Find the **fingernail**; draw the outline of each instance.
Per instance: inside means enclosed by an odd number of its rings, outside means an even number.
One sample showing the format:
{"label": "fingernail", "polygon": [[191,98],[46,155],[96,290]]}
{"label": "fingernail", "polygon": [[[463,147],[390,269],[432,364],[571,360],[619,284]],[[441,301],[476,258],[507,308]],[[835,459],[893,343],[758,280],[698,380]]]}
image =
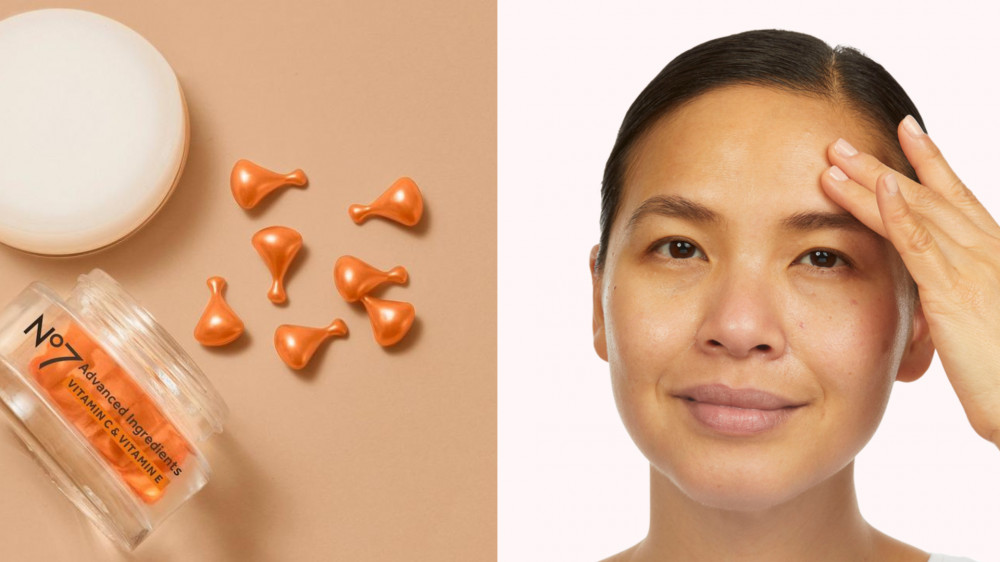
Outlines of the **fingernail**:
{"label": "fingernail", "polygon": [[842,181],[846,181],[849,177],[837,166],[835,165],[830,168],[829,173],[835,180]]}
{"label": "fingernail", "polygon": [[858,152],[852,145],[842,138],[839,138],[835,146],[835,150],[840,154],[845,157],[849,157],[854,155]]}
{"label": "fingernail", "polygon": [[888,194],[896,194],[898,191],[898,185],[896,180],[893,174],[888,174],[885,179]]}
{"label": "fingernail", "polygon": [[925,135],[925,133],[922,129],[917,121],[911,115],[907,115],[903,121],[905,130],[912,138],[917,139]]}

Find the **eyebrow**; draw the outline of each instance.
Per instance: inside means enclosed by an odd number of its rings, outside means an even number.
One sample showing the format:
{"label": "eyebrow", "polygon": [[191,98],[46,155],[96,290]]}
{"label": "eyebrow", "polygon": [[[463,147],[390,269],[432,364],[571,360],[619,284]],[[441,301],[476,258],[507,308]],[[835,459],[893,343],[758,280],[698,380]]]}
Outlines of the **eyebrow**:
{"label": "eyebrow", "polygon": [[[626,226],[626,233],[630,232],[645,218],[653,215],[679,219],[698,224],[712,225],[718,228],[725,228],[728,223],[721,214],[702,204],[679,195],[653,196],[644,201],[633,213]],[[781,220],[780,227],[784,230],[792,232],[803,233],[821,230],[841,230],[860,233],[880,238],[882,237],[849,212],[801,211],[787,216]]]}

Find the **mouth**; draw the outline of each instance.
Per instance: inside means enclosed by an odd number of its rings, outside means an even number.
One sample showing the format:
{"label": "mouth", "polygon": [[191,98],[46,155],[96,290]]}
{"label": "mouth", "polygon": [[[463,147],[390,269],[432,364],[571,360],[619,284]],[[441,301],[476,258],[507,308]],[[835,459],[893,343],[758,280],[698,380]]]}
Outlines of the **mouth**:
{"label": "mouth", "polygon": [[802,401],[794,399],[760,389],[752,388],[735,389],[722,384],[711,384],[691,387],[676,392],[673,396],[690,401],[734,408],[760,410],[775,410],[798,407],[806,404]]}
{"label": "mouth", "polygon": [[791,409],[803,406],[805,404],[797,405],[792,405],[780,407],[761,407],[755,408],[738,406],[730,404],[720,404],[716,402],[695,400],[694,398],[682,396],[676,396],[688,402],[707,404],[712,405],[729,408],[762,411],[772,411],[784,409]]}
{"label": "mouth", "polygon": [[684,403],[694,419],[706,428],[714,432],[734,436],[743,436],[759,434],[776,428],[791,418],[805,403],[758,389],[733,389],[724,385],[704,385],[685,389],[673,395]]}

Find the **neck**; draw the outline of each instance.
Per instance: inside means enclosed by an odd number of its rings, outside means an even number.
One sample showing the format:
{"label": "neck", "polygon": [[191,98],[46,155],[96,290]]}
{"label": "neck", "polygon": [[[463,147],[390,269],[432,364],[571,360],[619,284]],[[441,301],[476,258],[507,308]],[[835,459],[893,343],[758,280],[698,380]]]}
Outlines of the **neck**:
{"label": "neck", "polygon": [[843,470],[788,501],[759,511],[735,511],[706,506],[690,498],[667,477],[651,466],[651,503],[649,534],[635,549],[633,558],[635,562],[682,560],[688,561],[737,560],[744,562],[768,561],[773,562],[811,560],[866,560],[875,559],[877,532],[862,517],[858,507],[853,478],[853,459]]}

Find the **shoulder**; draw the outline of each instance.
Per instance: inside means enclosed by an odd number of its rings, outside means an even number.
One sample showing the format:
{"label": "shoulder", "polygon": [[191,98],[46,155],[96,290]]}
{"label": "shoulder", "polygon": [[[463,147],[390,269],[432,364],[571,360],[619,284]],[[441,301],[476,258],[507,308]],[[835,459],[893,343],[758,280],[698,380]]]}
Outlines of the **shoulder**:
{"label": "shoulder", "polygon": [[599,562],[631,562],[634,554],[637,548],[641,542],[625,550],[602,560]]}
{"label": "shoulder", "polygon": [[951,556],[943,554],[937,553],[931,553],[929,558],[927,562],[977,562],[974,560],[969,558],[963,557]]}

